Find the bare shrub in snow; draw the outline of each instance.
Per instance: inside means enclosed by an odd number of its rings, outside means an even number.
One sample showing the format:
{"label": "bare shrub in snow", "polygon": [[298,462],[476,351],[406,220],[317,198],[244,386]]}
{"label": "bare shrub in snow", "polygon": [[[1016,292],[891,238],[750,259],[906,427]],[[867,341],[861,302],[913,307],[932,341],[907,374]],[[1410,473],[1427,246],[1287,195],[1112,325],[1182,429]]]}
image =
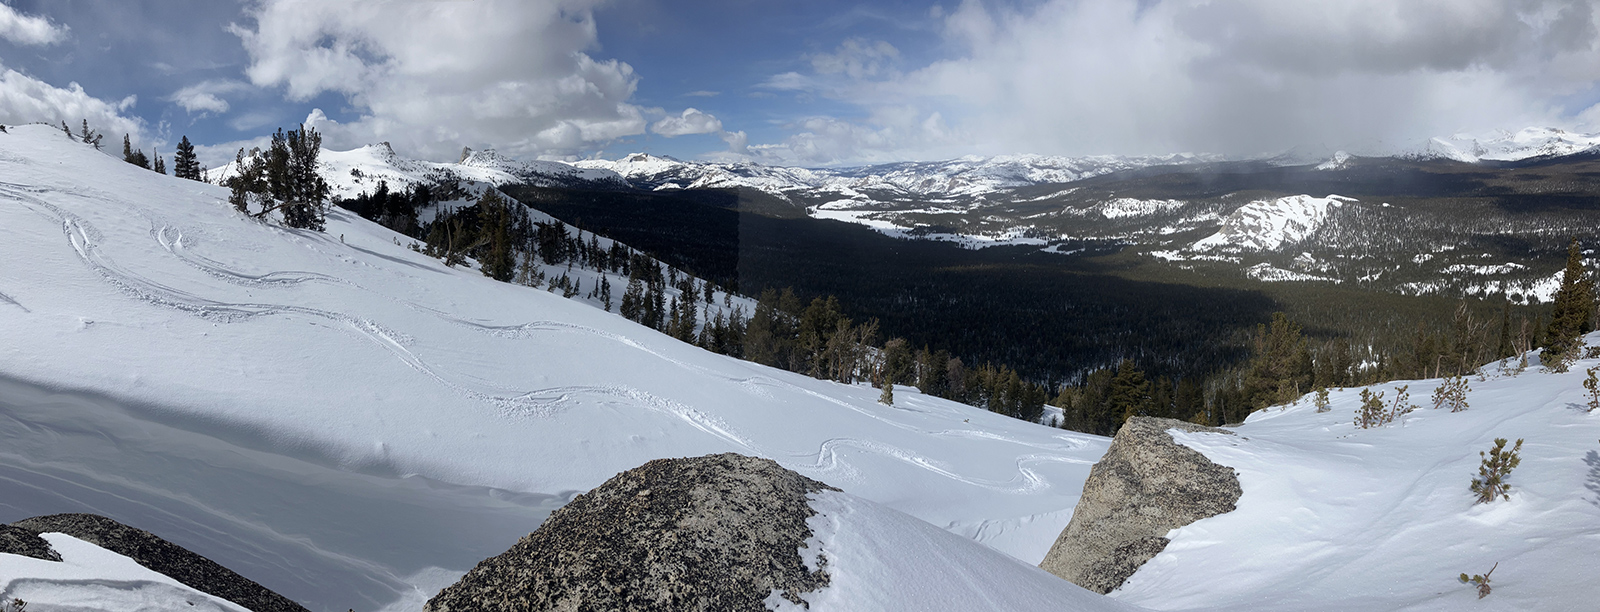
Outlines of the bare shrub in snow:
{"label": "bare shrub in snow", "polygon": [[0,612],[25,612],[28,603],[19,598],[13,598],[10,602],[0,601]]}
{"label": "bare shrub in snow", "polygon": [[1505,448],[1508,439],[1496,438],[1494,447],[1486,453],[1480,451],[1481,463],[1478,477],[1474,478],[1470,488],[1473,493],[1477,494],[1477,503],[1488,503],[1500,498],[1509,501],[1509,485],[1505,481],[1509,474],[1520,462],[1519,451],[1524,441],[1520,438],[1508,452]]}
{"label": "bare shrub in snow", "polygon": [[1479,600],[1490,594],[1491,590],[1490,583],[1490,575],[1498,566],[1497,562],[1489,571],[1482,575],[1475,575],[1469,576],[1465,573],[1461,574],[1458,579],[1461,583],[1476,585]]}
{"label": "bare shrub in snow", "polygon": [[1584,388],[1588,391],[1588,411],[1592,412],[1600,408],[1600,377],[1597,377],[1597,372],[1600,372],[1600,366],[1590,368],[1586,371],[1587,377],[1583,384]]}
{"label": "bare shrub in snow", "polygon": [[1451,412],[1460,412],[1465,410],[1469,407],[1465,396],[1471,390],[1465,376],[1458,376],[1446,380],[1436,388],[1432,396],[1433,409],[1449,408]]}

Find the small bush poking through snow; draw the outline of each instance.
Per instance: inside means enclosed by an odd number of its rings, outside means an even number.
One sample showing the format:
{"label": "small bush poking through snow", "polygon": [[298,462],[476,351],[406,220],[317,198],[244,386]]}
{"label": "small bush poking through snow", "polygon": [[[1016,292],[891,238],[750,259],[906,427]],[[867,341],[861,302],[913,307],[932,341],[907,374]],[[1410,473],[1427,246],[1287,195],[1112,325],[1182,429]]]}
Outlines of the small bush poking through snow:
{"label": "small bush poking through snow", "polygon": [[1494,447],[1486,453],[1480,451],[1481,463],[1478,477],[1474,479],[1470,488],[1477,496],[1477,503],[1490,503],[1498,497],[1509,501],[1509,484],[1504,482],[1511,470],[1518,466],[1520,462],[1519,452],[1524,440],[1518,439],[1513,448],[1508,451],[1504,449],[1508,440],[1502,438],[1496,438]]}
{"label": "small bush poking through snow", "polygon": [[1458,376],[1446,380],[1436,388],[1432,397],[1434,409],[1449,408],[1452,413],[1466,410],[1468,406],[1465,395],[1471,390],[1465,376]]}
{"label": "small bush poking through snow", "polygon": [[1600,366],[1592,367],[1587,370],[1587,378],[1583,384],[1584,388],[1588,391],[1588,411],[1592,412],[1600,408],[1600,377],[1597,377],[1597,372],[1600,372]]}
{"label": "small bush poking through snow", "polygon": [[1316,394],[1314,399],[1314,403],[1317,413],[1329,412],[1331,410],[1330,406],[1329,395],[1327,388],[1321,387],[1316,390]]}
{"label": "small bush poking through snow", "polygon": [[8,602],[4,601],[0,601],[0,612],[25,612],[28,603],[19,598],[15,598]]}
{"label": "small bush poking through snow", "polygon": [[1369,389],[1363,389],[1361,393],[1361,404],[1358,408],[1354,423],[1358,428],[1366,429],[1383,425],[1392,420],[1385,409],[1382,401],[1383,393],[1372,394]]}
{"label": "small bush poking through snow", "polygon": [[1372,394],[1368,389],[1363,389],[1361,394],[1362,404],[1358,407],[1354,422],[1358,428],[1366,429],[1382,426],[1392,422],[1404,415],[1416,410],[1418,406],[1408,403],[1409,396],[1407,384],[1394,389],[1396,393],[1392,405],[1386,408],[1382,400],[1384,393]]}
{"label": "small bush poking through snow", "polygon": [[1469,576],[1464,572],[1458,578],[1461,583],[1476,585],[1478,593],[1478,598],[1481,599],[1490,594],[1491,591],[1489,575],[1497,568],[1497,562],[1488,572],[1482,575],[1475,575]]}

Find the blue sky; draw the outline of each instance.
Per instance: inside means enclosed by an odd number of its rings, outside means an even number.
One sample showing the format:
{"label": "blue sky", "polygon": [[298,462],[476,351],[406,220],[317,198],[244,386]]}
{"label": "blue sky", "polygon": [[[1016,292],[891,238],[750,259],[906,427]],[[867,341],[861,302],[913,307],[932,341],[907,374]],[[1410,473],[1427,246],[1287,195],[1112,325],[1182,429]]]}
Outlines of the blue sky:
{"label": "blue sky", "polygon": [[1297,147],[1404,148],[1438,136],[1546,125],[1594,131],[1600,122],[1600,18],[1587,0],[977,0],[851,2],[827,0],[390,0],[306,1],[11,0],[0,7],[0,123],[88,119],[101,129],[166,154],[186,134],[213,164],[280,127],[311,120],[334,149],[388,140],[404,155],[449,161],[464,147],[491,148],[522,158],[617,157],[632,152],[816,166],[998,154],[1151,154],[1198,151],[1245,155]]}

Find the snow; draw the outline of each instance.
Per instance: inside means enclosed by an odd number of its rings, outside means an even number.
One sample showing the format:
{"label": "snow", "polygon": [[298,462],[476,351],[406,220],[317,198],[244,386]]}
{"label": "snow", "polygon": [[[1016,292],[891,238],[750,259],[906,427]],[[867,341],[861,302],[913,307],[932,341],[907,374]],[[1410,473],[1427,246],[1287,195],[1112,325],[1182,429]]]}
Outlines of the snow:
{"label": "snow", "polygon": [[1035,564],[1067,522],[1090,466],[1105,451],[1108,440],[1028,423],[903,389],[892,407],[877,404],[877,389],[821,381],[705,352],[577,300],[485,278],[475,270],[449,267],[395,243],[403,237],[341,211],[331,211],[326,233],[290,230],[235,214],[220,187],[153,174],[69,140],[45,126],[22,126],[0,136],[0,257],[20,263],[0,279],[1,302],[0,397],[0,522],[68,510],[98,512],[169,538],[317,610],[408,609],[480,560],[504,550],[571,497],[649,459],[730,451],[772,458],[792,469]]}
{"label": "snow", "polygon": [[775,593],[766,601],[771,609],[787,612],[817,612],[871,610],[971,610],[1004,611],[1067,610],[1132,611],[1140,608],[1115,602],[1073,585],[1036,567],[990,549],[972,546],[971,542],[904,515],[888,507],[844,493],[825,491],[812,495],[811,506],[817,513],[806,522],[814,533],[803,552],[810,568],[816,569],[816,555],[824,556],[831,583],[820,590],[801,595],[809,607],[795,605]]}
{"label": "snow", "polygon": [[1413,158],[1440,158],[1472,163],[1483,161],[1516,161],[1536,157],[1569,155],[1586,151],[1600,144],[1600,134],[1586,134],[1570,132],[1556,128],[1540,127],[1528,127],[1513,133],[1502,131],[1479,135],[1459,134],[1446,138],[1433,138],[1418,150],[1400,155]]}
{"label": "snow", "polygon": [[182,609],[198,612],[249,612],[245,608],[186,586],[174,579],[146,568],[129,558],[62,533],[40,534],[62,558],[59,562],[0,553],[0,592],[7,602],[17,598],[27,602],[27,609],[34,612],[53,612],[69,610],[113,610],[133,612],[153,612]]}
{"label": "snow", "polygon": [[[488,279],[399,247],[396,234],[335,210],[326,233],[290,230],[233,213],[222,188],[153,174],[68,140],[46,126],[22,126],[0,135],[0,258],[12,263],[0,280],[0,522],[55,512],[94,511],[161,535],[317,610],[410,611],[481,559],[500,553],[573,496],[649,459],[730,451],[762,456],[844,490],[813,497],[813,550],[827,555],[832,583],[806,597],[815,610],[983,609],[1170,610],[1590,610],[1600,588],[1590,577],[1600,530],[1600,413],[1585,412],[1584,371],[1600,360],[1580,360],[1568,374],[1489,367],[1470,379],[1469,410],[1457,414],[1423,408],[1384,428],[1360,430],[1351,425],[1360,390],[1332,390],[1332,411],[1317,414],[1308,399],[1255,413],[1231,435],[1175,433],[1177,440],[1238,471],[1244,491],[1236,510],[1171,531],[1171,543],[1108,599],[1087,593],[1033,568],[1068,521],[1090,467],[1109,440],[1030,424],[898,388],[894,407],[878,404],[874,388],[821,381],[703,352],[586,303]],[[67,565],[0,555],[0,594],[84,610],[235,608],[201,599],[106,553],[51,534]],[[1475,506],[1466,485],[1495,437],[1526,440],[1509,501]],[[1319,206],[1324,214],[1346,198],[1297,196],[1257,208],[1285,218],[1230,236],[1286,246]],[[1483,572],[1497,562],[1492,594],[1482,601],[1456,575]],[[1377,384],[1374,392],[1409,384],[1413,403],[1425,404],[1438,379]]]}
{"label": "snow", "polygon": [[1246,275],[1251,278],[1266,282],[1293,282],[1316,281],[1338,283],[1337,279],[1279,268],[1267,263],[1258,263],[1246,269]]}
{"label": "snow", "polygon": [[1334,210],[1353,199],[1335,195],[1320,198],[1307,195],[1296,195],[1267,200],[1257,200],[1240,207],[1226,217],[1218,232],[1193,244],[1191,248],[1197,251],[1226,248],[1255,251],[1275,251],[1304,241],[1325,223]]}
{"label": "snow", "polygon": [[1177,210],[1185,205],[1185,201],[1168,199],[1144,200],[1133,198],[1119,198],[1101,203],[1095,207],[1105,218],[1114,219],[1145,216]]}
{"label": "snow", "polygon": [[[1485,376],[1469,378],[1468,410],[1457,413],[1423,407],[1390,426],[1361,430],[1351,423],[1360,400],[1358,388],[1332,391],[1330,412],[1317,414],[1308,396],[1292,406],[1256,412],[1232,435],[1172,432],[1176,440],[1237,471],[1244,491],[1237,510],[1172,531],[1172,543],[1113,595],[1123,601],[1161,610],[1232,609],[1285,610],[1460,610],[1472,605],[1491,610],[1589,610],[1600,595],[1600,585],[1589,575],[1600,535],[1600,413],[1585,412],[1584,370],[1600,362],[1582,359],[1569,373],[1555,374],[1536,367],[1513,377],[1491,364]],[[1494,438],[1525,439],[1521,465],[1510,474],[1511,500],[1478,505],[1467,487]],[[1374,384],[1390,400],[1398,386],[1408,385],[1412,403],[1430,406],[1428,398],[1441,379]],[[1461,573],[1481,574],[1498,562],[1491,595],[1483,600],[1455,578]]]}
{"label": "snow", "polygon": [[1321,171],[1338,170],[1347,169],[1350,165],[1353,156],[1347,152],[1341,150],[1335,152],[1328,160],[1316,166],[1315,169]]}

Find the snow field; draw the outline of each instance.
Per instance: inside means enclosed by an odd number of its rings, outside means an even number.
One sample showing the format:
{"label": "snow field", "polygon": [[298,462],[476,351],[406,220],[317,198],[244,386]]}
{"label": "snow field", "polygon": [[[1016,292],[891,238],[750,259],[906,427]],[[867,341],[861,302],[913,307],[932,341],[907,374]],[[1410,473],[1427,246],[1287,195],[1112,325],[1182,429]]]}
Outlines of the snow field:
{"label": "snow field", "polygon": [[792,469],[954,532],[982,539],[1029,564],[1037,562],[1069,518],[1090,465],[1105,451],[1107,439],[1042,427],[902,389],[893,408],[877,404],[877,390],[812,379],[704,352],[579,301],[485,278],[475,270],[449,267],[395,243],[398,235],[341,211],[330,212],[326,233],[297,231],[243,217],[227,206],[225,189],[137,169],[42,126],[22,126],[0,136],[0,257],[21,264],[0,275],[0,377],[12,388],[0,430],[0,522],[53,512],[95,511],[164,536],[316,610],[406,609],[483,558],[500,553],[571,496],[650,459],[731,451],[772,458]]}
{"label": "snow field", "polygon": [[[1486,367],[1489,379],[1469,378],[1468,410],[1457,413],[1431,409],[1430,395],[1441,380],[1397,381],[1370,387],[1391,402],[1397,386],[1408,385],[1412,403],[1424,406],[1393,424],[1363,431],[1352,424],[1360,389],[1331,391],[1331,412],[1317,414],[1308,397],[1289,407],[1256,412],[1233,435],[1173,433],[1177,440],[1238,471],[1244,493],[1237,510],[1172,531],[1172,543],[1112,595],[1120,600],[1159,610],[1461,610],[1592,610],[1600,590],[1592,575],[1600,541],[1600,413],[1588,413],[1582,385],[1584,369],[1600,363],[1584,359],[1567,374],[1544,373],[1536,366],[1515,377],[1499,374],[1498,363]],[[1510,474],[1511,500],[1478,505],[1468,487],[1494,438],[1525,439],[1521,465]],[[1456,576],[1487,572],[1497,562],[1491,596],[1481,601]]]}

